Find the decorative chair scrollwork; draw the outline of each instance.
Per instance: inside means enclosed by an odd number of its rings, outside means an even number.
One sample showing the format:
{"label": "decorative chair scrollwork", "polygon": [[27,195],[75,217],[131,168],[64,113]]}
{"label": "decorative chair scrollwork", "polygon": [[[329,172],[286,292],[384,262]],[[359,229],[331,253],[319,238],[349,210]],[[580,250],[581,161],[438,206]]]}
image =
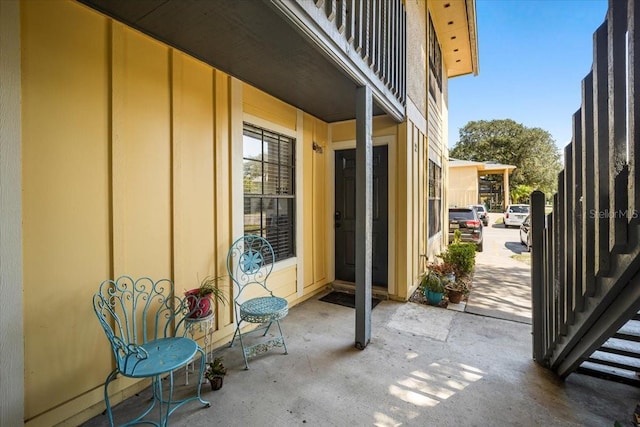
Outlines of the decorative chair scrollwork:
{"label": "decorative chair scrollwork", "polygon": [[[196,400],[208,407],[209,403],[201,398],[200,389],[203,376],[205,356],[204,352],[195,341],[184,336],[185,318],[189,313],[189,309],[183,300],[175,295],[173,283],[167,279],[155,281],[146,277],[135,280],[128,276],[122,276],[117,279],[103,281],[93,299],[94,310],[111,346],[115,359],[116,367],[106,378],[104,386],[104,397],[110,425],[114,425],[108,390],[109,383],[119,374],[133,378],[151,378],[153,398],[149,406],[134,420],[127,422],[127,425],[140,423],[166,426],[169,416],[178,408],[188,402]],[[195,395],[181,400],[173,400],[174,385],[173,371],[188,364],[199,352],[200,356],[200,374]],[[159,422],[153,421],[145,418],[157,404],[159,413]],[[168,377],[168,396],[164,397],[162,379],[164,375]]]}
{"label": "decorative chair scrollwork", "polygon": [[[246,369],[248,369],[248,358],[277,346],[283,347],[286,355],[287,350],[285,341],[279,321],[288,314],[288,303],[286,299],[274,296],[272,291],[267,287],[267,280],[272,271],[275,258],[273,249],[269,242],[262,237],[253,235],[245,235],[234,242],[227,255],[227,269],[237,291],[234,295],[234,303],[236,323],[236,329],[230,347],[234,344],[236,338],[240,340]],[[273,323],[277,324],[278,335],[271,338],[266,338],[250,345],[244,342],[243,337],[265,330],[262,337],[266,337]],[[257,328],[247,332],[240,332],[244,323],[262,324]]]}

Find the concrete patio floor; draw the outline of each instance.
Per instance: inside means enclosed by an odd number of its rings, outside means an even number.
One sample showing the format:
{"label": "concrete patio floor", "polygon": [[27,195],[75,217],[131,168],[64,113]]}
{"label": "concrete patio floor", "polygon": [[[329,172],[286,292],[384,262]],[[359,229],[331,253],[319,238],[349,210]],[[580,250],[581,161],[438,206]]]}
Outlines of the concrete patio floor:
{"label": "concrete patio floor", "polygon": [[[224,356],[228,372],[221,390],[212,392],[206,383],[203,387],[203,397],[211,402],[211,408],[203,408],[197,403],[190,404],[171,415],[170,424],[174,426],[289,426],[300,425],[323,426],[538,426],[613,426],[616,419],[630,426],[631,415],[640,397],[640,389],[576,374],[561,381],[551,372],[536,365],[531,358],[531,325],[411,303],[384,301],[372,311],[372,341],[363,352],[354,348],[355,309],[319,301],[317,296],[293,308],[283,322],[289,354],[276,349],[250,360],[250,370],[244,370],[239,347],[216,349],[215,354]],[[115,407],[115,419],[128,419],[130,411],[142,407],[149,397],[146,391]],[[85,426],[107,425],[106,416],[100,415],[87,422]],[[192,391],[194,384],[185,387]]]}
{"label": "concrete patio floor", "polygon": [[[522,251],[517,230],[494,226],[485,228],[485,251],[477,254],[473,288],[467,303],[445,309],[409,302],[383,301],[372,310],[372,342],[362,351],[355,349],[355,309],[319,301],[322,294],[292,308],[282,323],[289,352],[286,356],[279,347],[250,360],[250,370],[245,371],[240,348],[219,347],[214,353],[223,356],[228,372],[221,390],[211,392],[208,384],[203,385],[203,397],[212,403],[209,409],[193,402],[175,412],[170,419],[171,426],[518,426],[613,426],[616,419],[624,426],[631,426],[632,414],[640,398],[640,389],[573,373],[564,382],[532,360],[529,273],[531,267],[511,257]],[[147,390],[114,408],[115,420],[127,420],[148,402],[150,394]],[[100,415],[85,423],[86,427],[107,425],[107,415]],[[181,391],[194,393],[193,376],[190,385],[181,387]],[[176,373],[177,381],[184,383],[183,373]]]}

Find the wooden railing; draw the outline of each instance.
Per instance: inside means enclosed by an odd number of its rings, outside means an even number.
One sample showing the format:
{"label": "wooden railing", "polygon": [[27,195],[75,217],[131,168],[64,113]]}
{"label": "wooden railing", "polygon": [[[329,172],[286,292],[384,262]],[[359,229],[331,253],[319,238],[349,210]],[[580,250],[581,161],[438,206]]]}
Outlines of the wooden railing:
{"label": "wooden railing", "polygon": [[371,86],[374,94],[380,103],[389,100],[394,107],[404,109],[406,97],[406,13],[403,0],[271,0],[274,5],[309,37],[317,46],[340,64],[348,74],[357,69],[361,75],[353,77]]}
{"label": "wooden railing", "polygon": [[558,179],[558,192],[553,197],[553,212],[545,215],[545,196],[539,192],[532,193],[532,262],[533,356],[536,361],[555,370],[562,378],[570,373],[640,310],[640,218],[640,104],[635,90],[640,81],[640,2],[633,0],[610,0],[606,20],[594,34],[594,56],[592,69],[582,82],[582,105],[573,117],[573,139],[564,152],[565,166]]}

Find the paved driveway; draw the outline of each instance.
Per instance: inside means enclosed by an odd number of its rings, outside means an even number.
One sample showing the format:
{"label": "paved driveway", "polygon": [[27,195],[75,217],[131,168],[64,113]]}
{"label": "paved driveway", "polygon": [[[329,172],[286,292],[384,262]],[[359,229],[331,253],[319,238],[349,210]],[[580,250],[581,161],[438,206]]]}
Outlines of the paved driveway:
{"label": "paved driveway", "polygon": [[490,215],[490,224],[484,228],[484,252],[477,252],[473,288],[468,299],[465,311],[469,313],[530,324],[531,318],[530,265],[512,257],[517,256],[527,258],[528,254],[520,243],[519,229],[511,228],[507,229],[501,224],[493,224],[494,219],[500,215],[495,213]]}

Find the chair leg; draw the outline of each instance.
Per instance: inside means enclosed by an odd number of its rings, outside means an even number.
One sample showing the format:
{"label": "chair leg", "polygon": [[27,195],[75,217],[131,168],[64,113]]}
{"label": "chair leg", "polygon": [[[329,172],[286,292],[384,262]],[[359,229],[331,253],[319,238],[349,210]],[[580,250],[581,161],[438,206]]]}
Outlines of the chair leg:
{"label": "chair leg", "polygon": [[273,321],[270,321],[268,326],[265,328],[265,332],[264,332],[263,336],[266,336],[269,330],[273,323]]}
{"label": "chair leg", "polygon": [[284,354],[288,354],[288,352],[285,341],[280,324],[279,320],[276,320],[277,325],[281,336],[284,349]]}
{"label": "chair leg", "polygon": [[229,347],[232,347],[234,343],[235,339],[239,332],[239,324],[237,324],[236,329],[234,333],[234,335],[230,343]]}
{"label": "chair leg", "polygon": [[245,370],[249,370],[248,362],[244,346],[243,340],[242,338],[243,334],[240,330],[241,324],[242,321],[238,321],[237,324],[235,332],[230,344],[229,347],[232,347],[237,336],[240,342],[244,360],[245,364]]}
{"label": "chair leg", "polygon": [[109,374],[105,381],[104,388],[104,398],[106,407],[106,411],[108,416],[109,421],[109,425],[112,427],[114,426],[113,416],[108,392],[108,386],[111,381],[117,376],[118,370],[116,369]]}
{"label": "chair leg", "polygon": [[245,364],[245,370],[247,370],[249,369],[246,351],[245,350],[243,341],[242,336],[243,334],[239,331],[240,327],[240,323],[238,323],[238,336],[241,344],[242,352]]}
{"label": "chair leg", "polygon": [[199,350],[200,354],[201,352],[199,378],[197,388],[197,398],[201,403],[205,405],[205,407],[210,407],[210,402],[203,400],[201,396],[201,388],[204,376],[206,357],[204,350],[203,351],[200,347]]}

